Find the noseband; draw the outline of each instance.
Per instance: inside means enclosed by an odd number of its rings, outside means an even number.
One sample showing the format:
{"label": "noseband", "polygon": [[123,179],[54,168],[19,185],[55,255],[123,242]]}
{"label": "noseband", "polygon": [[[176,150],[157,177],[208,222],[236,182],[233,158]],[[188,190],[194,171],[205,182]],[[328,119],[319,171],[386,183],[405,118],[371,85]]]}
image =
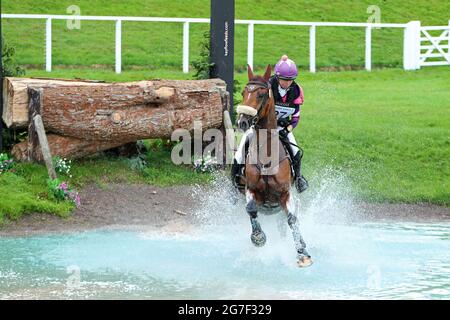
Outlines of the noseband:
{"label": "noseband", "polygon": [[258,109],[253,109],[255,108],[245,105],[239,105],[237,108],[237,114],[245,114],[251,116],[250,121],[255,128],[257,128],[263,106],[267,105],[267,102],[272,95],[270,87],[268,82],[254,81],[249,81],[246,86],[245,89],[250,93],[254,92],[259,89],[268,89],[268,92],[264,94],[261,102],[258,106]]}

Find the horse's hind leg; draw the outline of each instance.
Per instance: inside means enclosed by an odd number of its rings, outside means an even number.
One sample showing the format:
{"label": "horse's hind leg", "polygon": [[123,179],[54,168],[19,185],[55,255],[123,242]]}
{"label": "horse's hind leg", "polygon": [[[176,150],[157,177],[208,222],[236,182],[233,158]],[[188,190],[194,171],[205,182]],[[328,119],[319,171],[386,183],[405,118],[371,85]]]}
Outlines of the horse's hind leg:
{"label": "horse's hind leg", "polygon": [[297,251],[298,265],[301,267],[305,267],[309,266],[313,263],[311,257],[308,253],[306,249],[306,244],[301,234],[299,229],[297,217],[293,213],[293,207],[294,205],[292,196],[289,192],[286,196],[282,198],[282,202],[281,204],[287,215],[288,224],[292,231],[293,236],[295,245]]}
{"label": "horse's hind leg", "polygon": [[246,199],[247,201],[246,210],[250,217],[252,228],[251,240],[254,245],[260,247],[258,246],[263,246],[266,242],[266,237],[264,232],[263,232],[259,223],[257,220],[257,210],[256,201],[254,195],[251,191],[247,190],[246,193]]}

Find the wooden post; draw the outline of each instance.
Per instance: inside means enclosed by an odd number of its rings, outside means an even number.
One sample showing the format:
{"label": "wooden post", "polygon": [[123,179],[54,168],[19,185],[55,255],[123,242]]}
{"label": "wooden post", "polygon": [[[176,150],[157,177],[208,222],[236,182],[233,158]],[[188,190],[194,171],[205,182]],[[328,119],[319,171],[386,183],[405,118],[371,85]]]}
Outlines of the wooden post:
{"label": "wooden post", "polygon": [[34,118],[33,120],[38,137],[41,149],[46,166],[48,171],[49,177],[53,180],[57,178],[55,170],[53,166],[51,153],[50,150],[48,142],[43,123],[41,115],[37,114]]}
{"label": "wooden post", "polygon": [[35,128],[34,120],[34,116],[41,113],[42,97],[42,89],[32,88],[34,87],[29,87],[28,90],[29,101],[28,116],[29,121],[28,134],[28,142],[27,155],[28,153],[27,160],[30,161],[34,161],[38,158],[36,154],[39,140]]}
{"label": "wooden post", "polygon": [[221,91],[221,95],[223,107],[223,122],[221,128],[222,135],[224,139],[222,144],[223,152],[223,169],[227,165],[232,163],[232,159],[234,158],[234,131],[231,118],[230,111],[230,96],[229,92],[225,91]]}
{"label": "wooden post", "polygon": [[28,157],[30,161],[37,160],[37,143],[39,143],[42,154],[48,171],[49,177],[53,180],[57,178],[55,170],[53,166],[51,154],[44,126],[40,113],[42,98],[42,90],[37,89],[33,88],[28,89],[30,100],[29,111],[29,115],[31,120],[29,126],[29,130]]}
{"label": "wooden post", "polygon": [[235,137],[234,130],[232,124],[231,118],[228,110],[224,110],[224,118],[225,140],[226,144],[225,149],[225,154],[226,164],[231,164],[234,157]]}

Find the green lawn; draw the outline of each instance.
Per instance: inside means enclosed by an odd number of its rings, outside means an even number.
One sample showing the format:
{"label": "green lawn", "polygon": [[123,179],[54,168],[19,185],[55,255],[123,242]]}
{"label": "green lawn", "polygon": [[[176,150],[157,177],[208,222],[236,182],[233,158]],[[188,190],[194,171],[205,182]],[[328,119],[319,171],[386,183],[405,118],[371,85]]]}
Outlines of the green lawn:
{"label": "green lawn", "polygon": [[387,70],[371,72],[322,73],[318,75],[305,74],[302,78],[306,99],[303,111],[303,118],[295,134],[305,148],[305,172],[311,176],[318,173],[323,167],[330,165],[342,171],[353,183],[361,197],[376,201],[407,202],[429,202],[450,205],[450,67],[443,67],[410,72],[399,70]]}
{"label": "green lawn", "polygon": [[[373,31],[373,64],[382,68],[372,72],[358,71],[307,73],[309,40],[307,28],[256,26],[254,63],[258,74],[266,64],[274,64],[282,53],[290,55],[301,67],[299,81],[304,88],[306,100],[302,112],[302,121],[294,132],[304,149],[304,174],[312,181],[328,167],[340,172],[351,182],[354,196],[370,201],[425,202],[450,206],[450,67],[425,68],[415,72],[406,72],[397,67],[402,63],[402,30],[382,29]],[[26,76],[96,79],[110,81],[127,81],[158,78],[167,79],[191,79],[194,73],[182,74],[181,67],[182,25],[174,23],[123,23],[123,55],[124,73],[114,74],[114,22],[82,22],[82,30],[68,30],[63,21],[53,21],[53,54],[54,72],[44,72],[44,22],[29,20],[2,20],[2,27],[6,41],[16,47],[16,59],[19,64],[28,66]],[[402,23],[420,19],[423,25],[448,25],[450,2],[434,0],[412,2],[404,0],[333,1],[313,0],[296,2],[284,0],[250,1],[236,0],[236,18],[245,19],[364,22],[368,19],[367,8],[371,4],[381,8],[381,22]],[[147,154],[148,166],[142,171],[131,170],[127,159],[100,156],[73,162],[73,182],[79,189],[87,183],[134,182],[164,185],[208,182],[211,176],[195,174],[191,167],[177,167],[170,162],[170,151],[162,147],[154,148]],[[82,15],[111,15],[185,17],[209,17],[209,0],[177,1],[148,0],[132,1],[102,0],[90,1],[82,0],[40,1],[22,0],[2,0],[3,13],[42,13],[65,14],[68,5],[80,5]],[[46,168],[36,164],[18,164],[15,173],[0,174],[0,222],[6,217],[17,218],[22,214],[33,211],[67,215],[74,206],[56,202],[46,191]],[[317,66],[364,67],[364,29],[317,28]],[[236,26],[236,42],[235,46],[236,78],[243,85],[246,81],[246,73],[241,73],[246,62],[247,31],[245,26]],[[202,34],[209,26],[192,24],[190,34],[191,61],[197,58]]]}
{"label": "green lawn", "polygon": [[[170,156],[171,148],[163,145],[158,140],[153,142],[145,141],[149,151],[145,153],[147,165],[141,170],[131,168],[130,159],[121,157],[115,157],[101,154],[72,161],[70,175],[57,174],[62,181],[68,181],[70,185],[79,190],[88,183],[94,183],[101,187],[111,183],[144,183],[161,186],[194,184],[199,183],[207,183],[212,177],[208,174],[197,174],[191,166],[176,166],[172,164]],[[51,213],[61,216],[67,216],[75,206],[71,202],[63,201],[57,201],[53,196],[49,194],[46,186],[47,170],[44,165],[25,163],[16,163],[13,172],[0,173],[0,226],[4,221],[5,217],[9,219],[17,219],[23,214],[31,212],[42,212]]]}
{"label": "green lawn", "polygon": [[[450,67],[434,67],[408,73],[400,69],[388,69],[369,72],[361,71],[301,73],[298,79],[304,89],[306,101],[302,110],[302,119],[294,134],[304,149],[304,174],[313,181],[327,168],[340,172],[351,182],[354,196],[365,200],[413,203],[421,202],[450,205],[450,91]],[[148,167],[142,172],[131,170],[126,160],[119,158],[96,157],[75,161],[73,167],[73,181],[78,188],[89,182],[94,182],[100,185],[112,182],[149,183],[159,185],[202,183],[208,182],[211,176],[195,174],[191,167],[177,167],[170,162],[170,149],[154,146],[148,154]],[[33,164],[19,164],[16,175],[4,174],[0,176],[0,221],[2,216],[17,217],[24,212],[37,211],[66,214],[71,207],[64,203],[55,203],[45,192],[46,170],[44,166]],[[183,79],[190,78],[192,74],[185,75],[179,71],[156,70],[150,71],[144,70],[128,71],[118,75],[111,71],[94,71],[87,69],[58,69],[51,75],[68,79],[76,77],[112,81],[127,81],[153,78],[159,76],[164,78]],[[34,76],[48,76],[43,70],[29,70],[28,74]],[[246,82],[246,73],[235,74],[242,85]],[[255,73],[262,73],[263,69],[257,69]]]}
{"label": "green lawn", "polygon": [[[381,11],[381,22],[390,23],[404,23],[414,20],[420,20],[423,25],[448,25],[450,9],[450,2],[443,0],[421,0],[412,2],[405,0],[388,1],[384,0],[335,1],[321,0],[291,1],[285,0],[246,1],[236,0],[236,19],[312,21],[365,22],[370,18],[367,9],[370,5],[378,5]],[[75,4],[79,6],[83,15],[104,15],[209,18],[210,13],[209,0],[190,0],[186,6],[186,1],[138,0],[129,1],[99,0],[94,1],[82,0],[38,0],[2,0],[3,13],[36,13],[66,14],[66,7]],[[123,22],[123,64],[125,69],[131,69],[135,66],[145,66],[152,69],[181,68],[182,60],[182,23],[151,23]],[[114,66],[114,40],[115,26],[114,22],[102,22],[82,21],[80,30],[68,30],[65,21],[57,20],[53,22],[53,65],[83,65]],[[261,66],[275,62],[281,54],[286,53],[300,65],[306,67],[309,62],[309,27],[255,26],[254,66]],[[364,46],[365,32],[364,28],[352,28],[323,27],[317,29],[317,67],[332,66],[364,67]],[[45,60],[45,21],[23,19],[19,20],[3,19],[3,31],[6,41],[17,48],[17,59],[20,64],[44,66]],[[373,29],[373,66],[402,66],[403,29]],[[236,25],[235,50],[235,63],[238,70],[246,65],[247,35],[247,27],[243,25]],[[209,24],[191,24],[190,35],[190,61],[197,59],[202,35],[209,28]]]}

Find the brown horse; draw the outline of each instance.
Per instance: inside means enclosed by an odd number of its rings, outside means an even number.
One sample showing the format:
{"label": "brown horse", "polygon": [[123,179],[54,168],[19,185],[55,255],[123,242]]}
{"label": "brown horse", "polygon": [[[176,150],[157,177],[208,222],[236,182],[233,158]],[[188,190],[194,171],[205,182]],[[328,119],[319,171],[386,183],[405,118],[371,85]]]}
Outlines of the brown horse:
{"label": "brown horse", "polygon": [[312,265],[312,260],[306,249],[306,245],[300,233],[296,216],[293,212],[294,206],[291,191],[291,186],[293,182],[293,178],[289,159],[285,150],[280,141],[277,129],[277,121],[274,100],[268,80],[271,74],[271,68],[269,64],[263,77],[254,75],[252,69],[248,66],[248,82],[243,93],[243,103],[237,107],[239,128],[246,130],[253,130],[251,134],[252,137],[248,154],[245,161],[245,177],[241,177],[241,184],[245,185],[245,189],[240,191],[246,195],[246,210],[250,217],[252,228],[251,241],[257,246],[263,246],[266,241],[266,237],[257,219],[258,209],[262,206],[268,206],[272,208],[281,207],[287,216],[287,222],[292,231],[298,256],[298,266],[305,267]]}

